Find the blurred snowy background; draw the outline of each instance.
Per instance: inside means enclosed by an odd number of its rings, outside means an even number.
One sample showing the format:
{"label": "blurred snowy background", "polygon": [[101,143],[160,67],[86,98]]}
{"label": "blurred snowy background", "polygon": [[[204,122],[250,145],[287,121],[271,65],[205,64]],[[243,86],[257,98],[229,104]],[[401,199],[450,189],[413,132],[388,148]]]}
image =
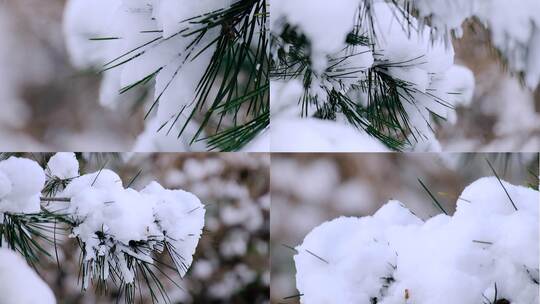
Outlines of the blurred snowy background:
{"label": "blurred snowy background", "polygon": [[[106,109],[98,104],[99,76],[92,71],[83,72],[75,70],[71,65],[64,46],[64,39],[61,28],[65,0],[0,0],[0,56],[0,108],[0,139],[2,150],[21,151],[41,150],[114,151],[125,151],[131,149],[137,136],[144,128],[143,116],[144,110],[139,107],[134,110],[133,105],[138,96],[128,96],[133,102],[122,103],[117,109]],[[474,70],[477,85],[474,101],[471,108],[459,110],[458,125],[443,126],[438,135],[445,151],[536,151],[540,149],[540,94],[538,88],[535,93],[524,88],[516,77],[512,77],[505,71],[496,55],[487,46],[487,33],[476,26],[466,26],[465,37],[455,43],[459,62]]]}
{"label": "blurred snowy background", "polygon": [[271,303],[298,303],[295,298],[283,300],[285,297],[297,295],[294,278],[295,272],[293,258],[294,252],[285,246],[295,247],[300,244],[308,232],[323,222],[341,216],[358,216],[371,215],[390,199],[398,199],[421,218],[428,218],[439,213],[427,193],[417,180],[421,179],[451,215],[454,211],[456,199],[465,187],[480,177],[494,176],[486,160],[490,161],[501,178],[513,184],[526,186],[538,183],[538,154],[450,154],[336,154],[304,155],[280,154],[272,156],[271,177],[271,194],[272,198],[271,221]]}
{"label": "blurred snowy background", "polygon": [[[270,210],[269,187],[269,155],[263,154],[220,153],[216,154],[107,154],[86,153],[77,155],[81,160],[81,173],[97,172],[104,164],[119,174],[126,186],[141,171],[131,188],[141,189],[152,180],[160,182],[164,187],[172,189],[183,189],[197,195],[206,206],[206,221],[204,231],[196,252],[193,263],[187,275],[182,280],[170,270],[162,266],[164,271],[184,289],[179,289],[162,276],[162,281],[174,303],[268,303],[270,273],[269,268],[269,214]],[[54,292],[59,304],[78,303],[116,303],[116,290],[112,285],[108,296],[97,296],[92,288],[83,294],[78,279],[78,270],[79,249],[73,240],[64,240],[59,247],[59,257],[61,269],[58,269],[55,258],[43,257],[38,270]],[[51,155],[31,153],[24,156],[44,163]],[[143,295],[147,297],[144,303],[152,303],[148,297],[148,290],[142,289]],[[53,247],[48,252],[55,252]],[[165,257],[162,261],[169,263]]]}
{"label": "blurred snowy background", "polygon": [[472,105],[467,108],[457,108],[458,120],[454,126],[443,122],[443,126],[439,131],[438,136],[445,152],[505,152],[509,151],[522,152],[535,152],[540,151],[540,86],[533,92],[525,87],[519,75],[511,75],[505,67],[504,61],[490,45],[489,33],[476,22],[468,22],[464,27],[464,37],[458,40],[453,40],[456,53],[456,63],[468,67],[475,76],[476,85]]}
{"label": "blurred snowy background", "polygon": [[106,109],[98,104],[99,83],[100,77],[94,71],[80,72],[72,67],[65,49],[62,27],[64,0],[0,0],[0,40],[0,74],[2,78],[0,85],[0,135],[2,151],[128,151],[143,127],[142,113],[132,111],[130,105],[121,106],[114,110]]}

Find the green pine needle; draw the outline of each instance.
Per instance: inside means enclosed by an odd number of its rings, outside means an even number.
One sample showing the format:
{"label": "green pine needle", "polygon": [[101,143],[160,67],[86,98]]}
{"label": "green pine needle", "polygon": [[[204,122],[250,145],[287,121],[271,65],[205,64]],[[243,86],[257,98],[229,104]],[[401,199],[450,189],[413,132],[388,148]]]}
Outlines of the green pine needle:
{"label": "green pine needle", "polygon": [[428,194],[433,201],[434,205],[443,213],[446,215],[448,215],[448,214],[442,206],[441,204],[429,189],[422,181],[419,177],[418,180],[419,184],[420,183],[422,187]]}

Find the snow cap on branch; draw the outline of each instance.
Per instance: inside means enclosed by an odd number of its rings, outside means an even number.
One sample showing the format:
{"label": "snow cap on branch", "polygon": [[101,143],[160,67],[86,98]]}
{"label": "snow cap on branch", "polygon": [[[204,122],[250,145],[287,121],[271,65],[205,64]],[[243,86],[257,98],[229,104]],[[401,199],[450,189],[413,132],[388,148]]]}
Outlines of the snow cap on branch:
{"label": "snow cap on branch", "polygon": [[[60,195],[71,199],[67,214],[76,225],[72,233],[82,241],[86,252],[85,261],[94,261],[101,256],[111,260],[112,264],[119,266],[125,283],[132,283],[135,275],[134,269],[127,266],[125,254],[145,262],[152,263],[151,251],[161,252],[165,247],[173,259],[179,273],[183,276],[189,268],[204,225],[205,210],[199,199],[192,194],[181,190],[167,190],[154,181],[140,192],[130,188],[124,188],[120,177],[113,171],[104,169],[95,173],[83,175],[73,180]],[[145,244],[142,248],[137,248],[138,243]]]}
{"label": "snow cap on branch", "polygon": [[79,176],[79,164],[74,152],[59,152],[50,158],[48,162],[47,167],[49,169],[52,176],[62,179],[70,179]]}
{"label": "snow cap on branch", "polygon": [[0,212],[19,213],[35,213],[40,212],[40,194],[45,182],[45,175],[44,170],[40,167],[38,163],[32,160],[24,158],[18,158],[13,156],[6,160],[0,161]]}

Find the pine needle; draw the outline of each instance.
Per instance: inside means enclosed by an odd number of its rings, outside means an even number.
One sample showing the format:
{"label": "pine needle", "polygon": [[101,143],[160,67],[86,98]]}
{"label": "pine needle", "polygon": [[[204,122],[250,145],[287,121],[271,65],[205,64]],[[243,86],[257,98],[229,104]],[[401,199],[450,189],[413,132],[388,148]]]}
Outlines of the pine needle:
{"label": "pine needle", "polygon": [[422,181],[419,177],[417,181],[421,184],[422,188],[426,191],[433,201],[434,205],[443,213],[446,215],[448,215],[448,214],[444,209],[440,203],[437,199],[429,189]]}
{"label": "pine needle", "polygon": [[486,161],[488,164],[493,173],[506,194],[515,211],[518,211],[518,209],[511,197],[496,171],[489,160],[486,157]]}

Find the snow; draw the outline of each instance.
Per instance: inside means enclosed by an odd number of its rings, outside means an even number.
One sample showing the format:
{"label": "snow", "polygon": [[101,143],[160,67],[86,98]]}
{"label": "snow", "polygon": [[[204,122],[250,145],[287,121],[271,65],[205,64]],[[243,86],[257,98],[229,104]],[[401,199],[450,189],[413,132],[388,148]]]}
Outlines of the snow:
{"label": "snow", "polygon": [[[124,252],[145,261],[151,261],[148,257],[134,252],[130,246],[132,241],[148,243],[150,249],[160,252],[164,249],[156,242],[165,241],[172,246],[179,257],[173,259],[180,273],[183,277],[190,265],[204,225],[205,210],[199,199],[192,194],[181,190],[171,190],[165,189],[156,182],[152,182],[141,191],[123,187],[120,177],[113,171],[105,169],[98,172],[83,175],[73,180],[60,195],[71,199],[68,208],[68,214],[77,225],[73,229],[73,235],[82,240],[87,254],[86,261],[96,260],[98,256],[105,256],[110,259],[110,254],[116,254],[126,283],[132,283],[135,271],[124,266]],[[101,232],[108,237],[106,242],[96,238],[96,232]],[[118,251],[113,250],[114,246],[121,249]]]}
{"label": "snow", "polygon": [[271,132],[269,127],[262,131],[251,141],[245,146],[242,148],[240,152],[247,153],[266,152],[270,151],[270,145],[271,135],[270,137]]}
{"label": "snow", "polygon": [[165,189],[154,181],[140,192],[147,195],[154,195],[157,200],[153,210],[155,219],[167,240],[173,245],[180,258],[173,260],[182,276],[184,276],[192,262],[196,247],[201,236],[204,225],[204,220],[205,210],[199,199],[191,193],[181,190],[171,190]]}
{"label": "snow", "polygon": [[307,119],[276,119],[272,120],[270,145],[273,152],[356,152],[360,151],[369,152],[388,152],[389,150],[383,144],[359,130],[349,125],[342,123],[337,123],[313,118]]}
{"label": "snow", "polygon": [[2,198],[4,197],[11,192],[12,188],[12,185],[10,180],[8,176],[2,172],[0,172],[0,198]]}
{"label": "snow", "polygon": [[[270,16],[273,21],[273,31],[280,32],[283,25],[283,19],[286,15],[286,21],[291,25],[300,27],[301,31],[311,38],[312,48],[312,56],[313,64],[316,70],[323,71],[327,63],[327,54],[334,53],[341,49],[345,40],[346,36],[350,31],[352,27],[352,22],[359,6],[359,0],[350,0],[340,1],[339,5],[332,4],[325,0],[296,1],[278,0],[273,0],[271,7]],[[328,26],[328,22],[321,22],[321,20],[331,20],[333,26]]]}
{"label": "snow", "polygon": [[[445,131],[463,137],[460,126],[450,126],[457,123],[456,106],[475,115],[479,109],[470,107],[473,95],[477,101],[482,97],[478,94],[474,95],[475,79],[471,71],[455,64],[452,36],[461,37],[465,25],[473,19],[484,25],[494,47],[500,51],[502,59],[514,75],[514,80],[500,79],[491,81],[502,84],[487,84],[490,91],[502,90],[502,94],[513,94],[498,86],[508,87],[514,83],[523,89],[517,99],[514,95],[503,99],[494,91],[492,101],[503,105],[490,104],[486,101],[491,109],[513,109],[512,113],[503,110],[499,116],[515,117],[518,110],[525,119],[517,125],[526,129],[532,135],[517,139],[523,131],[514,133],[516,122],[509,124],[499,120],[492,131],[502,139],[485,146],[483,150],[523,150],[532,151],[538,141],[534,136],[537,126],[536,111],[530,107],[508,107],[509,100],[518,105],[528,103],[534,108],[534,104],[525,99],[532,99],[531,93],[540,83],[540,21],[540,2],[533,0],[518,1],[494,0],[429,0],[397,1],[400,5],[411,4],[418,12],[420,19],[410,18],[410,28],[404,27],[404,18],[395,6],[381,3],[385,1],[340,1],[339,5],[326,1],[275,1],[272,5],[272,31],[277,40],[287,24],[299,33],[305,35],[311,45],[307,49],[314,68],[313,80],[309,89],[310,97],[318,97],[318,107],[328,99],[326,91],[333,89],[344,94],[360,105],[367,105],[367,95],[353,86],[365,79],[365,73],[368,68],[378,67],[393,77],[406,82],[412,92],[404,94],[410,100],[402,102],[414,132],[409,138],[413,146],[405,148],[411,151],[431,152],[452,149],[444,139]],[[304,94],[304,79],[274,80],[271,85],[272,126],[277,118],[301,116],[300,101]],[[372,30],[377,35],[373,44],[374,52],[370,52],[366,46],[346,46],[344,38],[352,29],[360,11],[364,20],[360,27],[361,34]],[[350,77],[338,81],[326,79],[348,70]],[[448,130],[438,130],[433,113],[447,121],[442,125]],[[346,55],[354,55],[335,68],[332,64]],[[314,103],[302,117],[313,117],[316,107]],[[516,75],[521,75],[529,90],[518,83]],[[461,140],[459,144],[462,152],[470,144]],[[369,24],[366,12],[373,15],[374,25]],[[289,52],[293,46],[284,43],[282,51]],[[272,56],[277,60],[277,48],[273,47]],[[338,112],[337,123],[343,121],[343,116]],[[500,74],[498,69],[489,73]],[[480,78],[479,84],[486,86]],[[366,8],[368,2],[374,4]],[[436,135],[443,140],[442,145]],[[467,113],[462,116],[468,118]]]}
{"label": "snow", "polygon": [[[73,64],[80,68],[88,68],[101,63],[102,57],[107,55],[108,47],[103,47],[103,43],[97,43],[90,39],[104,37],[111,37],[110,29],[111,27],[114,13],[118,10],[122,0],[98,0],[94,1],[82,0],[73,0],[67,1],[64,13],[64,32],[67,46]],[[112,42],[104,41],[106,45]]]}
{"label": "snow", "polygon": [[[152,118],[146,123],[145,130],[138,136],[133,148],[133,152],[144,152],[167,151],[183,152],[196,151],[202,151],[206,149],[206,145],[205,141],[197,141],[190,145],[191,138],[195,135],[198,130],[197,124],[192,121],[189,122],[181,138],[177,138],[177,134],[176,131],[168,132],[169,128],[167,128],[160,130],[161,126],[157,118]],[[182,125],[185,123],[184,116],[177,121]],[[203,137],[206,132],[202,132]]]}
{"label": "snow", "polygon": [[280,81],[271,81],[271,112],[272,120],[270,129],[261,141],[269,141],[270,151],[277,152],[356,152],[360,151],[381,152],[385,152],[390,151],[383,144],[361,131],[343,122],[338,123],[312,118],[301,118],[300,110],[297,104],[303,93],[303,88],[300,80],[293,80],[288,82]]}
{"label": "snow", "polygon": [[[199,298],[198,289],[201,283],[209,290],[219,286],[225,297],[232,297],[245,287],[254,285],[267,287],[268,283],[260,278],[264,271],[264,261],[269,249],[264,236],[268,229],[269,198],[268,193],[268,155],[242,155],[234,153],[209,156],[180,157],[176,155],[133,155],[127,164],[121,159],[114,158],[114,163],[107,163],[121,172],[141,167],[144,172],[135,183],[136,189],[124,186],[118,173],[107,169],[75,177],[65,181],[68,185],[54,196],[42,201],[42,206],[64,218],[62,226],[69,232],[57,237],[58,245],[81,245],[81,250],[64,246],[69,252],[58,251],[60,263],[64,263],[67,268],[76,270],[83,262],[85,276],[77,278],[77,271],[66,271],[67,291],[62,290],[63,298],[80,296],[81,287],[85,290],[101,278],[110,283],[112,279],[136,285],[135,280],[142,279],[140,272],[134,270],[133,258],[146,263],[156,263],[152,260],[172,249],[176,255],[170,265],[174,264],[183,278],[189,269],[197,264],[193,257],[201,237],[206,213],[205,208],[198,197],[187,191],[166,189],[157,182],[151,182],[145,187],[138,188],[157,176],[163,177],[171,189],[178,189],[181,185],[191,189],[207,201],[224,204],[209,216],[207,228],[214,232],[227,231],[219,237],[218,246],[210,246],[209,240],[205,240],[205,250],[197,254],[205,259],[194,276],[183,280],[182,289],[163,284],[173,301],[189,302],[189,298]],[[61,153],[54,156],[57,168],[70,168],[73,154]],[[5,193],[11,192],[11,181],[4,171],[0,171],[1,204]],[[81,172],[87,167],[94,167],[95,155],[82,153]],[[212,276],[219,268],[219,273],[232,277],[233,286],[221,286],[221,276]],[[56,276],[56,262],[53,268],[44,268],[49,282]],[[141,288],[142,298],[150,297],[147,288]],[[223,300],[218,294],[208,294],[212,299]],[[253,189],[251,176],[260,182]],[[84,296],[92,301],[94,297],[92,292]],[[80,253],[82,260],[69,258]],[[0,277],[2,274],[2,257],[0,253]],[[35,300],[21,303],[48,303]],[[168,172],[175,172],[173,177],[167,178]],[[20,303],[10,298],[6,303]],[[157,267],[163,270],[162,265],[155,264],[150,268]],[[48,172],[46,178],[53,179],[53,175]],[[167,279],[158,273],[158,280]],[[72,238],[77,238],[75,244],[67,238]],[[45,246],[50,253],[53,247]],[[194,295],[186,290],[196,290]],[[0,303],[4,303],[2,297],[0,293]],[[234,257],[232,264],[228,257]],[[250,178],[242,178],[246,173]],[[23,284],[21,288],[31,287]]]}
{"label": "snow", "polygon": [[[432,112],[455,123],[456,119],[454,108],[459,105],[466,105],[472,100],[474,86],[474,78],[471,71],[454,63],[454,49],[445,39],[432,39],[432,28],[425,26],[417,30],[421,23],[413,17],[401,15],[392,4],[376,1],[369,8],[364,1],[354,0],[341,1],[339,5],[326,1],[279,1],[272,3],[271,19],[274,33],[278,38],[287,23],[307,37],[310,43],[310,58],[314,71],[313,81],[309,86],[309,95],[324,103],[328,98],[328,92],[335,90],[347,96],[359,105],[368,106],[368,95],[365,89],[360,88],[361,82],[366,80],[368,69],[375,69],[405,83],[408,91],[402,90],[403,106],[416,135],[411,137],[411,143],[421,146],[417,150],[440,151],[440,146],[434,134]],[[317,138],[323,128],[312,126],[316,123],[311,119],[298,119],[295,128],[287,131],[298,135],[290,139],[285,135],[280,118],[301,117],[299,102],[305,91],[302,79],[272,81],[271,104],[273,117],[272,126],[272,151],[276,151],[273,142],[278,141],[295,141],[299,138],[310,138],[298,143],[300,151],[311,148],[302,146],[312,140],[316,152],[321,144],[321,150],[348,151],[368,151],[379,150],[378,145],[357,137],[369,137],[358,130],[356,138],[342,125],[347,124],[344,114],[338,113],[334,129],[326,131],[334,135],[321,137],[332,137],[330,145],[326,146]],[[372,48],[365,46],[348,46],[344,39],[353,29],[360,13],[373,14],[373,25],[365,17],[359,25],[365,36],[370,28],[375,35]],[[311,105],[306,116],[310,117],[315,114],[315,105]],[[348,77],[333,79],[332,75],[341,74],[346,70]],[[277,147],[295,151],[294,146]],[[411,29],[404,28],[402,24],[410,22]],[[289,47],[285,44],[282,51],[289,52]],[[332,129],[327,121],[325,128]],[[352,56],[345,60],[340,60],[347,56]]]}
{"label": "snow", "polygon": [[[95,67],[99,68],[117,58],[109,67],[133,57],[133,59],[104,73],[100,95],[100,103],[114,107],[119,101],[119,90],[140,81],[151,74],[156,73],[155,81],[150,82],[154,96],[153,101],[158,101],[146,129],[136,143],[135,150],[146,151],[158,149],[162,151],[175,151],[204,150],[204,141],[190,148],[191,137],[199,127],[196,123],[190,124],[188,134],[184,134],[179,144],[176,136],[193,107],[197,85],[210,61],[215,45],[211,46],[195,58],[189,55],[198,53],[199,49],[191,45],[195,37],[183,37],[184,30],[194,31],[198,26],[194,23],[187,23],[182,21],[227,7],[236,1],[219,1],[207,0],[194,2],[187,0],[178,1],[164,0],[123,0],[107,1],[69,0],[65,10],[64,28],[68,49],[74,63],[81,67]],[[220,28],[216,27],[206,33],[199,43],[201,50],[220,34]],[[156,132],[161,127],[165,130],[173,129],[172,133],[167,135]],[[111,37],[120,39],[94,41],[89,38]],[[176,118],[183,109],[181,119],[174,124]]]}
{"label": "snow", "polygon": [[38,163],[32,160],[12,156],[8,159],[0,162],[0,213],[35,213],[40,212],[40,194],[45,182],[45,173]]}
{"label": "snow", "polygon": [[[133,283],[134,271],[125,265],[124,253],[145,261],[151,262],[148,256],[135,251],[130,246],[133,241],[147,243],[150,249],[160,253],[163,249],[157,242],[164,241],[179,255],[174,261],[180,274],[184,276],[192,261],[192,257],[201,235],[204,222],[205,209],[198,198],[192,194],[181,190],[169,190],[164,188],[156,182],[152,182],[141,191],[123,187],[120,177],[113,171],[104,169],[98,172],[83,175],[73,180],[59,196],[70,198],[68,214],[77,225],[73,229],[72,234],[82,240],[87,254],[85,258],[89,261],[95,260],[100,256],[105,256],[112,263],[116,263],[123,271],[122,275],[126,283]],[[104,241],[96,237],[96,232],[101,232],[108,237]],[[119,260],[112,260],[111,255],[115,255]]]}
{"label": "snow", "polygon": [[535,89],[540,83],[540,52],[536,51],[540,48],[540,2],[536,0],[509,1],[505,0],[455,0],[451,1],[439,0],[414,0],[413,5],[418,9],[420,16],[429,18],[441,34],[453,29],[458,35],[462,32],[462,27],[465,20],[475,17],[489,29],[494,46],[500,50],[514,72],[524,72],[525,80],[530,89]]}
{"label": "snow", "polygon": [[47,167],[50,171],[51,175],[59,178],[64,180],[73,178],[79,176],[79,164],[74,152],[59,152],[50,158],[47,164]]}
{"label": "snow", "polygon": [[[538,271],[539,259],[538,202],[540,197],[538,191],[504,182],[503,188],[495,177],[481,178],[464,189],[458,200],[456,212],[451,216],[441,214],[424,221],[417,217],[398,201],[390,201],[372,216],[360,217],[342,217],[322,224],[311,231],[296,249],[298,253],[294,258],[297,272],[296,280],[302,303],[344,303],[348,304],[365,303],[376,303],[391,304],[396,303],[440,304],[461,303],[465,304],[482,303],[486,296],[493,303],[496,287],[498,298],[521,304],[538,302]],[[512,205],[504,189],[516,204],[517,211]]]}
{"label": "snow", "polygon": [[7,249],[0,248],[0,303],[19,304],[31,304],[35,303],[46,304],[55,304],[56,302],[54,295],[50,288],[45,283],[26,262],[22,257],[15,252]]}

